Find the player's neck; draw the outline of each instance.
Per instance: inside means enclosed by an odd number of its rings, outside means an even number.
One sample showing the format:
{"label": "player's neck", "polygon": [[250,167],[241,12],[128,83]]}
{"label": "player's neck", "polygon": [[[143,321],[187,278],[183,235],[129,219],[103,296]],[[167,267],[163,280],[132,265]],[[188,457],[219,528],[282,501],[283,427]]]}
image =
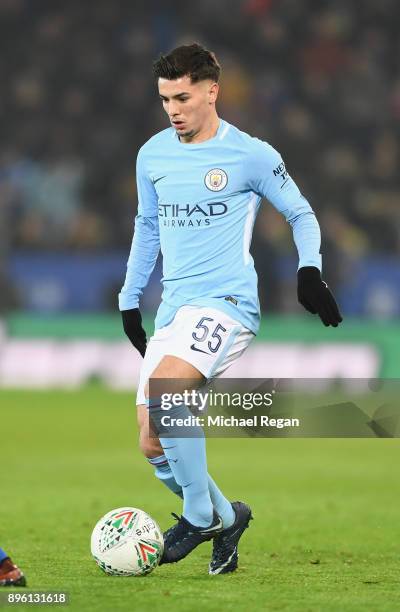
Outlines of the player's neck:
{"label": "player's neck", "polygon": [[187,144],[191,144],[203,142],[212,138],[216,135],[220,124],[220,120],[216,112],[211,116],[210,121],[204,124],[201,129],[197,133],[192,136],[183,136],[179,138],[181,143]]}

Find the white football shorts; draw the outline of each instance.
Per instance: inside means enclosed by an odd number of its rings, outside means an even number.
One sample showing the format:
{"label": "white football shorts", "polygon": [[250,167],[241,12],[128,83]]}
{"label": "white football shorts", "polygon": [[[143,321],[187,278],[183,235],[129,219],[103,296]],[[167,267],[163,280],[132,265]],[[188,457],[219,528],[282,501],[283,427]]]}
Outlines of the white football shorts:
{"label": "white football shorts", "polygon": [[156,330],[153,336],[149,340],[140,373],[137,397],[137,404],[145,404],[146,400],[144,390],[150,376],[165,355],[171,355],[185,360],[201,372],[207,380],[222,374],[244,351],[255,336],[252,332],[223,312],[214,308],[186,305],[179,308],[172,322],[168,325]]}

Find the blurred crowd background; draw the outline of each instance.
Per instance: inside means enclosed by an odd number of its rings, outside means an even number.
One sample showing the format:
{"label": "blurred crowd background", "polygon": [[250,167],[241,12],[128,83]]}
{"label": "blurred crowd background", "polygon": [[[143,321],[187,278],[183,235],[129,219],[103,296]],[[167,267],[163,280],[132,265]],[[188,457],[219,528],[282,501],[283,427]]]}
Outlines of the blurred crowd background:
{"label": "blurred crowd background", "polygon": [[[400,40],[398,34],[400,6],[396,0],[298,0],[200,0],[194,4],[183,0],[96,0],[59,2],[52,0],[0,0],[0,31],[2,40],[0,114],[2,133],[0,147],[0,308],[53,312],[73,310],[115,310],[131,240],[136,207],[135,160],[138,148],[154,133],[168,126],[150,73],[154,58],[180,44],[198,41],[215,52],[222,65],[220,115],[243,130],[269,142],[282,153],[288,169],[315,210],[322,229],[325,277],[338,293],[343,310],[353,315],[394,317],[400,314],[400,190],[399,169],[400,87]],[[290,232],[284,220],[268,205],[262,206],[257,222],[252,249],[258,271],[261,303],[266,312],[291,312],[297,309],[294,287],[295,252]],[[150,310],[156,306],[159,293],[159,266],[143,304]]]}

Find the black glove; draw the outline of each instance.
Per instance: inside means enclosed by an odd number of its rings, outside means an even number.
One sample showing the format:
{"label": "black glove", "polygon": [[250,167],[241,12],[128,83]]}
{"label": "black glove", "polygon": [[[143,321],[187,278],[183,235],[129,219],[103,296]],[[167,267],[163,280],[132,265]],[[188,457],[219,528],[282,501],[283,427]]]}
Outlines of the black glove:
{"label": "black glove", "polygon": [[141,314],[138,308],[121,311],[124,331],[133,345],[144,358],[147,342],[146,333],[142,326],[142,319]]}
{"label": "black glove", "polygon": [[298,300],[306,310],[313,314],[318,314],[325,326],[331,325],[335,328],[343,320],[334,297],[326,284],[321,278],[320,271],[315,267],[303,267],[298,270],[297,276],[298,280],[298,286],[297,290],[298,296]]}

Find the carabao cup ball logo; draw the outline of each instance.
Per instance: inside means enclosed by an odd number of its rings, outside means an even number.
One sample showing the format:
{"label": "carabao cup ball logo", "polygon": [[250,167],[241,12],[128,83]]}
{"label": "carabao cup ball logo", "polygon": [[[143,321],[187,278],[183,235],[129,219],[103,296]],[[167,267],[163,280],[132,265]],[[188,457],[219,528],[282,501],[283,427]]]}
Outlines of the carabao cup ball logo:
{"label": "carabao cup ball logo", "polygon": [[205,184],[208,189],[215,192],[220,191],[226,187],[228,180],[227,174],[224,170],[217,168],[211,170],[206,174],[205,179]]}

